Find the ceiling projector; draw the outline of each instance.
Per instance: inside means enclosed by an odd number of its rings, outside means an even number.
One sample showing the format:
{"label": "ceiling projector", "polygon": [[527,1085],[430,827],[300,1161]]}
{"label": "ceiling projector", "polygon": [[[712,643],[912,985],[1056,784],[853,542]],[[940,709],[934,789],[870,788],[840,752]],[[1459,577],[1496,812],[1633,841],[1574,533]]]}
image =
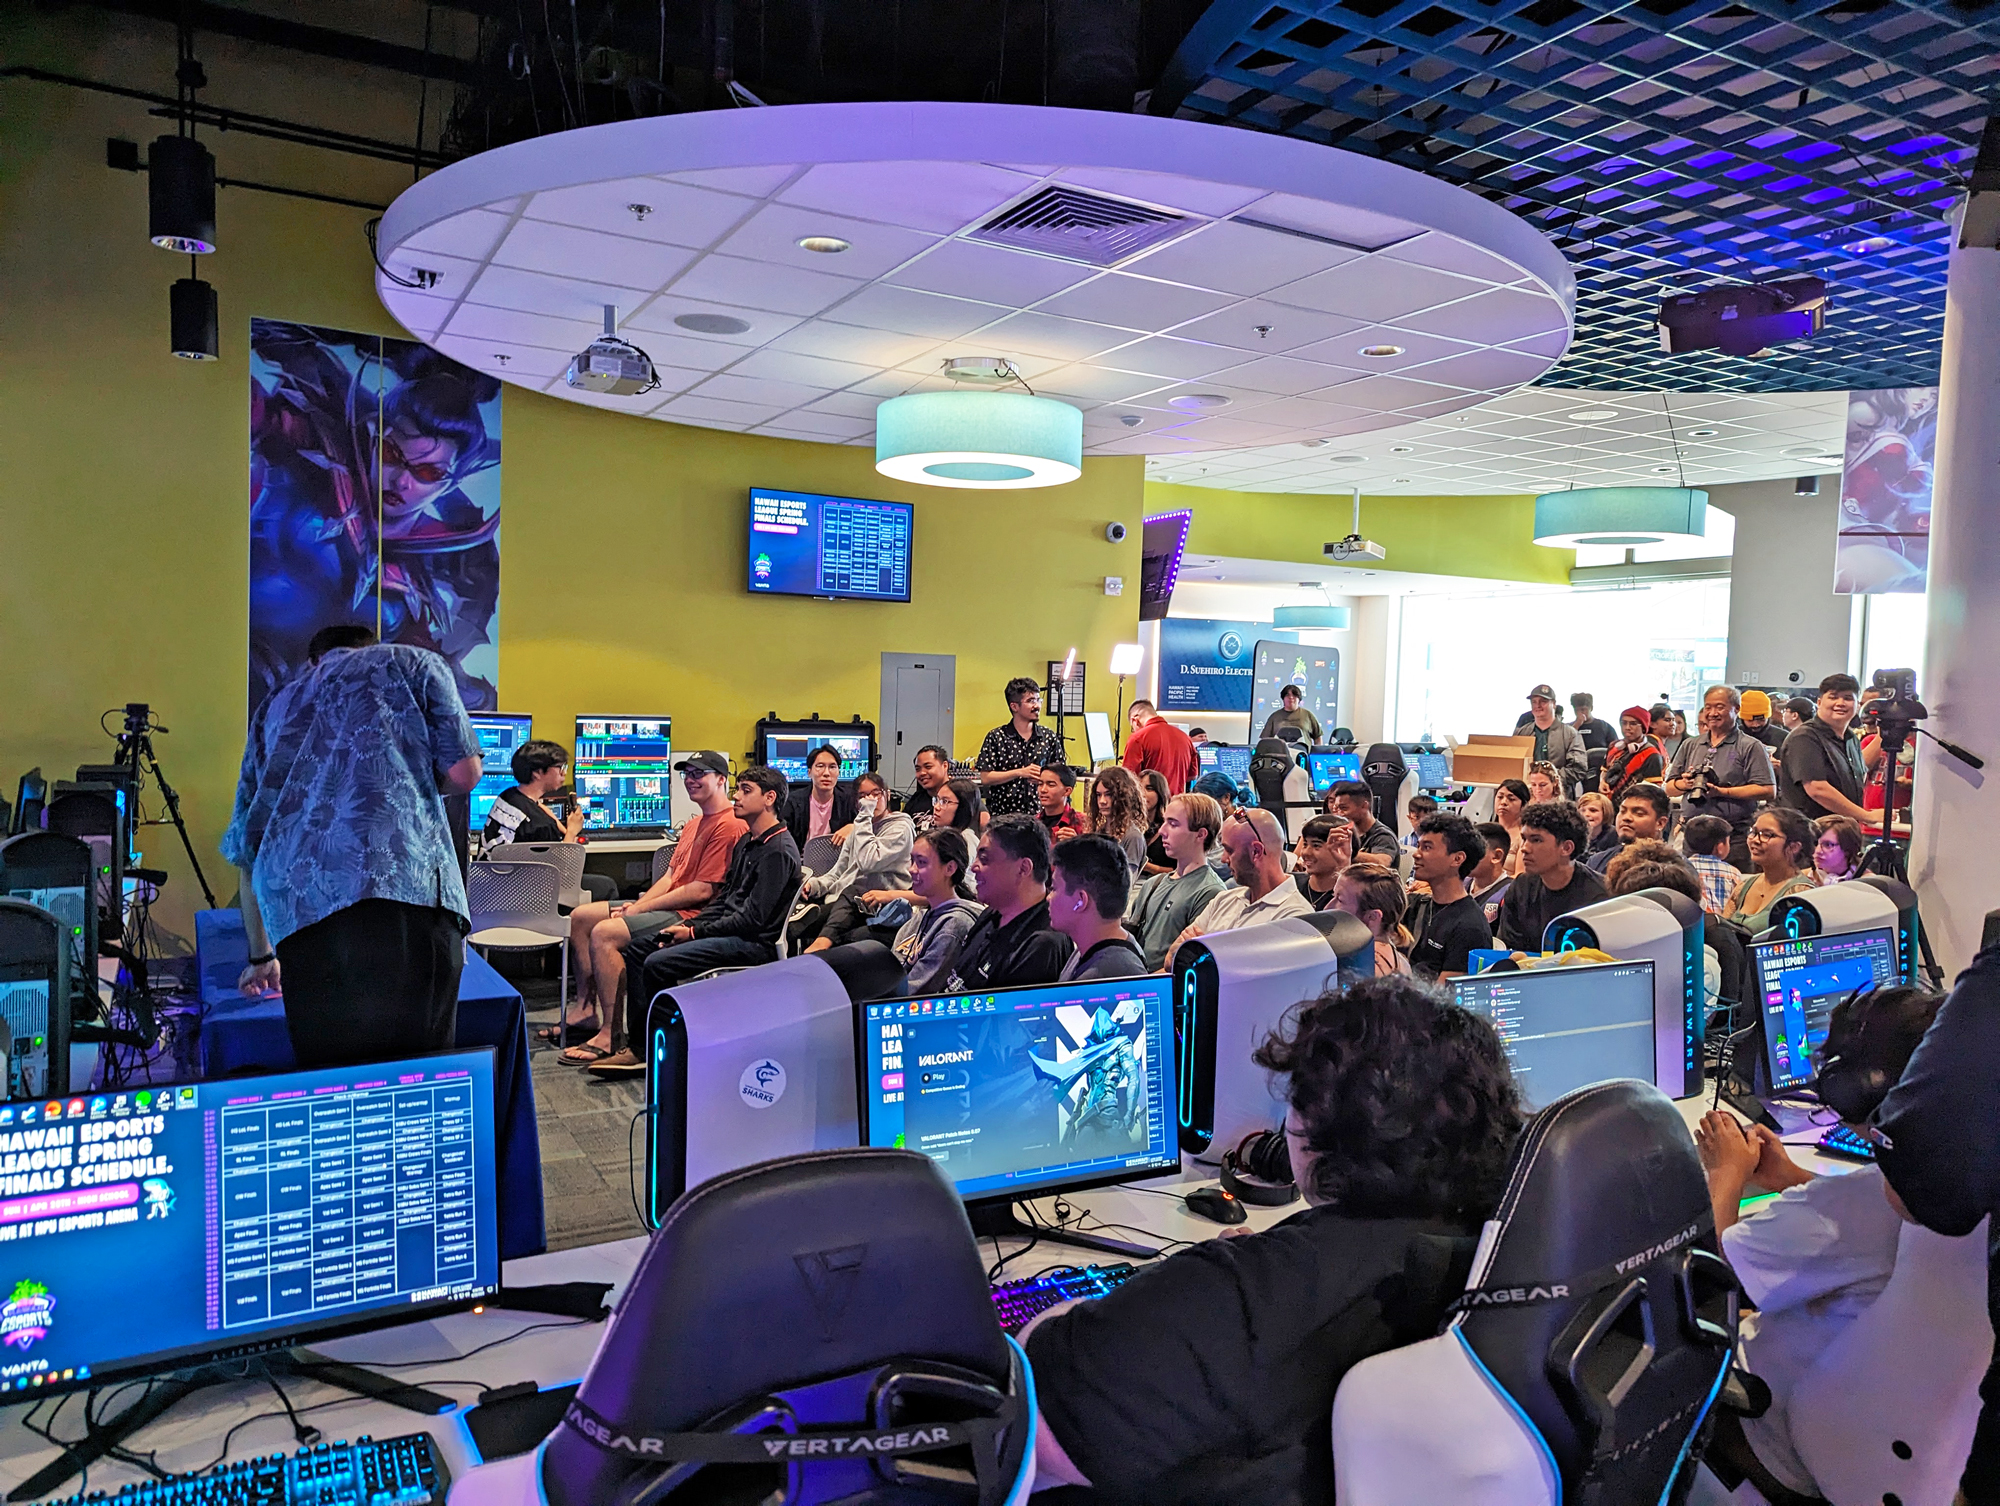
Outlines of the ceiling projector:
{"label": "ceiling projector", "polygon": [[1381,544],[1364,538],[1357,532],[1344,538],[1323,544],[1323,555],[1339,561],[1364,560],[1382,561],[1386,559],[1386,548]]}
{"label": "ceiling projector", "polygon": [[566,385],[581,390],[610,396],[633,396],[653,390],[660,386],[654,364],[646,353],[617,335],[615,331],[615,306],[606,305],[604,309],[604,332],[574,357],[565,372]]}
{"label": "ceiling projector", "polygon": [[1805,276],[1780,282],[1719,287],[1663,298],[1656,317],[1661,349],[1672,354],[1714,349],[1736,356],[1755,356],[1771,345],[1810,337],[1823,329],[1828,286],[1818,277]]}

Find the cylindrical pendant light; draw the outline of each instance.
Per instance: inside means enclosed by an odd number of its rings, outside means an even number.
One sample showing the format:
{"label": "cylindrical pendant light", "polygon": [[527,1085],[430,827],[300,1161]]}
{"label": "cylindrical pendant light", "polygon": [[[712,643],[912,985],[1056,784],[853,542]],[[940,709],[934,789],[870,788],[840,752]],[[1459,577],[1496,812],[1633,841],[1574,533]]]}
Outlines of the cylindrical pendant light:
{"label": "cylindrical pendant light", "polygon": [[943,391],[911,394],[883,401],[876,410],[877,471],[892,478],[930,485],[979,489],[1012,489],[1058,485],[1077,479],[1081,475],[1082,415],[1079,409],[1054,399],[1009,392]]}
{"label": "cylindrical pendant light", "polygon": [[190,360],[214,360],[219,354],[218,303],[214,287],[202,279],[190,277],[177,280],[170,290],[170,322],[172,351],[175,356]]}
{"label": "cylindrical pendant light", "polygon": [[1321,629],[1344,630],[1351,626],[1350,609],[1329,604],[1301,604],[1275,607],[1273,611],[1273,627],[1279,629]]}
{"label": "cylindrical pendant light", "polygon": [[169,136],[154,139],[147,166],[149,179],[149,238],[154,245],[185,254],[206,254],[216,250],[215,166],[213,156],[192,136]]}
{"label": "cylindrical pendant light", "polygon": [[1582,488],[1539,495],[1535,502],[1534,542],[1541,546],[1572,548],[1588,546],[1637,547],[1681,540],[1699,540],[1704,536],[1708,497],[1706,490],[1683,487],[1622,487]]}

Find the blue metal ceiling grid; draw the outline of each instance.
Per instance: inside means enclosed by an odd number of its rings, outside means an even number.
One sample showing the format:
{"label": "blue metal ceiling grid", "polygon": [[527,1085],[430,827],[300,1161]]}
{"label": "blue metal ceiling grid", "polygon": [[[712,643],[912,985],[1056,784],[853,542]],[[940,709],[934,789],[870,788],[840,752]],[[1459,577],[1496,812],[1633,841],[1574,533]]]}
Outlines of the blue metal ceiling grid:
{"label": "blue metal ceiling grid", "polygon": [[[1719,6],[1714,0],[1352,0],[1323,4],[1218,0],[1190,35],[1152,100],[1154,111],[1283,133],[1384,158],[1464,185],[1532,220],[1569,254],[1578,280],[1578,330],[1571,350],[1540,386],[1632,390],[1820,391],[1934,383],[1938,367],[1951,208],[2000,88],[2000,0],[1751,0]],[[1665,292],[1804,274],[1822,277],[1832,288],[1826,333],[1750,359],[1659,351],[1653,312]]]}

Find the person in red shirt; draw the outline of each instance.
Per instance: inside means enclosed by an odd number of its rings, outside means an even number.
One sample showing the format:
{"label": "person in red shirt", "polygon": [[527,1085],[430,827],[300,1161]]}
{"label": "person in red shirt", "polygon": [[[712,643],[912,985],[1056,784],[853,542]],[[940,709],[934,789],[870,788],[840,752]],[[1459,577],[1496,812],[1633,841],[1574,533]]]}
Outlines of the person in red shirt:
{"label": "person in red shirt", "polygon": [[1184,794],[1201,771],[1198,756],[1188,735],[1179,728],[1161,718],[1150,701],[1142,699],[1134,702],[1129,713],[1132,732],[1125,744],[1122,761],[1124,767],[1138,776],[1149,770],[1159,772],[1167,782],[1170,795]]}

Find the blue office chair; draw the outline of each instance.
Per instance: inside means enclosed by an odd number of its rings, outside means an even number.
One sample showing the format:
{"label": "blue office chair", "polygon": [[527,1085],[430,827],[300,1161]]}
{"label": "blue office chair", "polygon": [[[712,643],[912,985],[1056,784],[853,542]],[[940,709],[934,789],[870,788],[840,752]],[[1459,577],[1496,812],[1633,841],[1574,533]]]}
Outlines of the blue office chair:
{"label": "blue office chair", "polygon": [[1338,1506],[1449,1502],[1456,1506],[1541,1506],[1675,1502],[1689,1490],[1716,1398],[1728,1374],[1737,1333],[1738,1286],[1718,1252],[1704,1175],[1687,1128],[1673,1103],[1650,1084],[1625,1079],[1578,1089],[1537,1114],[1521,1137],[1506,1193],[1486,1229],[1457,1313],[1439,1337],[1364,1360],[1343,1378],[1332,1412]]}
{"label": "blue office chair", "polygon": [[503,1502],[539,1506],[671,1506],[752,1501],[771,1506],[1023,1506],[1032,1486],[1036,1411],[1026,1355],[997,1327],[977,1245],[954,1187],[930,1158],[907,1151],[850,1148],[770,1161],[716,1177],[676,1200],[645,1252],[564,1420],[533,1453],[472,1470],[452,1491],[454,1506]]}

